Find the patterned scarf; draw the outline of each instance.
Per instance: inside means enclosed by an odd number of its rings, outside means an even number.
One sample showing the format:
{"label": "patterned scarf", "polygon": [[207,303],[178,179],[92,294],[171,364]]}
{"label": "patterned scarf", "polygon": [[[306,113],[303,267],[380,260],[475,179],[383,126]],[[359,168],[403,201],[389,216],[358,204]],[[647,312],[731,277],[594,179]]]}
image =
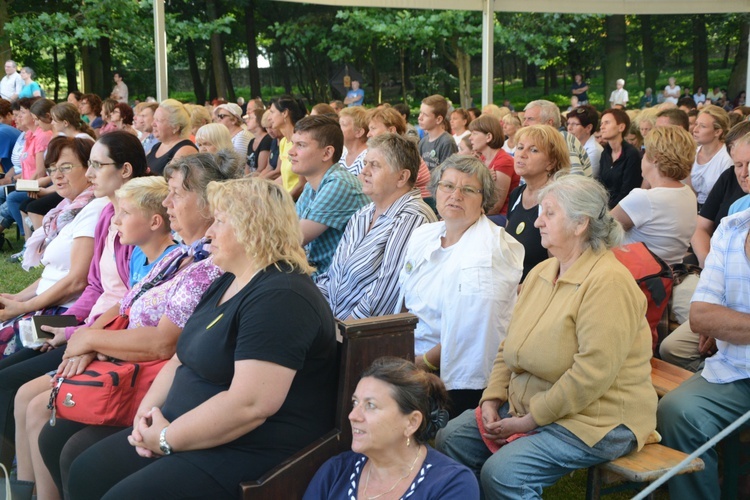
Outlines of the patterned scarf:
{"label": "patterned scarf", "polygon": [[22,267],[27,271],[40,263],[45,250],[50,242],[54,239],[65,226],[70,223],[85,206],[95,198],[92,186],[87,188],[73,200],[63,199],[56,207],[46,214],[43,220],[42,227],[36,229],[28,240],[24,252]]}

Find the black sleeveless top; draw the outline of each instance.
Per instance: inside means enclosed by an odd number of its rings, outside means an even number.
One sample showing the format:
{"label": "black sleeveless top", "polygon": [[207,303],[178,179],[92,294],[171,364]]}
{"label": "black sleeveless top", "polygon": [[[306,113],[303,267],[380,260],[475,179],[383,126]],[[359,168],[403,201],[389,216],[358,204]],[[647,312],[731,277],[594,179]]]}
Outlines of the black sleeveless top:
{"label": "black sleeveless top", "polygon": [[548,251],[541,245],[541,236],[538,228],[534,227],[534,222],[538,218],[539,212],[539,205],[535,205],[529,209],[525,209],[522,203],[522,195],[527,186],[525,184],[519,186],[511,192],[509,200],[509,209],[507,217],[507,222],[506,231],[524,246],[525,250],[521,282],[523,281],[530,270],[541,262],[549,258]]}
{"label": "black sleeveless top", "polygon": [[157,142],[151,149],[151,150],[147,156],[147,164],[152,173],[158,175],[162,175],[165,167],[173,158],[177,151],[183,147],[188,146],[194,147],[196,154],[198,150],[192,141],[185,139],[176,144],[165,154],[160,157],[156,157],[156,152],[162,144]]}

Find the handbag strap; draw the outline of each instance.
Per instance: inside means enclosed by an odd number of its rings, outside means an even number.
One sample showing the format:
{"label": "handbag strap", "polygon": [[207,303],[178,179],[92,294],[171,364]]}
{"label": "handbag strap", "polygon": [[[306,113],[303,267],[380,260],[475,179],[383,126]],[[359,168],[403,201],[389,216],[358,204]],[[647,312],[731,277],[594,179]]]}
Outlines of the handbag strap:
{"label": "handbag strap", "polygon": [[11,490],[11,483],[10,476],[5,465],[4,464],[0,462],[0,467],[2,470],[4,474],[6,479],[5,482],[5,497],[7,500],[11,500],[12,491]]}

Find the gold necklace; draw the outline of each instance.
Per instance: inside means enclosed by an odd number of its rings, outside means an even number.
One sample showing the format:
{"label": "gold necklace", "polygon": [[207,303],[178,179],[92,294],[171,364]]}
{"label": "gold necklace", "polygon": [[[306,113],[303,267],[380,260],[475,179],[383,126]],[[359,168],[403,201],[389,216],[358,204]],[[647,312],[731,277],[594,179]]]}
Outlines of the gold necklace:
{"label": "gold necklace", "polygon": [[369,500],[374,500],[383,496],[393,491],[400,482],[411,474],[419,457],[421,453],[421,446],[418,446],[417,453],[414,460],[411,465],[407,473],[399,478],[388,491],[372,497],[367,496],[367,491],[369,483],[372,466],[368,471],[366,478],[365,486],[364,491],[364,496]]}

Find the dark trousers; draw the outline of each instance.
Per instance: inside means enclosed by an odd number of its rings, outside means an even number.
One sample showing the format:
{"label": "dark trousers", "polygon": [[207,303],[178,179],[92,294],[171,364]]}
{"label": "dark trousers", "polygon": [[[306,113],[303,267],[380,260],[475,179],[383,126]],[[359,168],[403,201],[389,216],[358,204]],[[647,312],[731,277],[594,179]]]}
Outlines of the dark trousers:
{"label": "dark trousers", "polygon": [[2,434],[0,438],[0,461],[10,470],[15,453],[15,443],[14,399],[17,392],[22,385],[50,371],[57,369],[61,362],[65,349],[64,347],[45,352],[25,348],[6,358],[0,360],[0,430]]}

